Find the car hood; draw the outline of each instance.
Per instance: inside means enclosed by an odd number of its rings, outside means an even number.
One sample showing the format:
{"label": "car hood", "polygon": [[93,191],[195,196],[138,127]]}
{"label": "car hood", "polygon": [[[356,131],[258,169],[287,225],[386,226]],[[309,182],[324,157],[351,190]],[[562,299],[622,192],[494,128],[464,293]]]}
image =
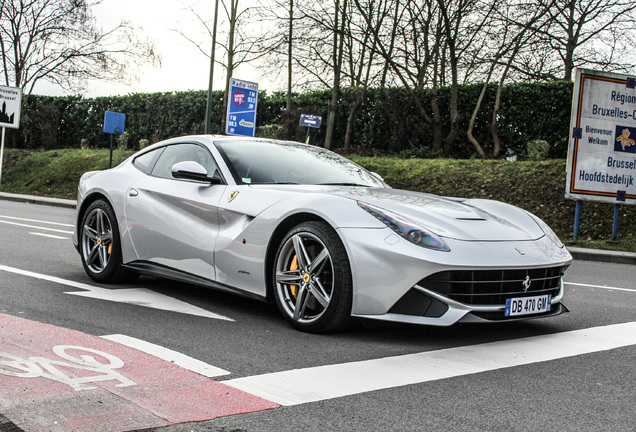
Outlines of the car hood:
{"label": "car hood", "polygon": [[460,240],[501,241],[515,241],[534,240],[546,235],[539,226],[528,213],[514,206],[490,200],[451,198],[401,190],[385,189],[360,188],[353,190],[339,190],[337,194],[388,210],[430,230],[441,236]]}
{"label": "car hood", "polygon": [[[311,194],[344,198],[372,205],[394,213],[443,237],[469,241],[524,241],[535,240],[546,235],[528,212],[514,206],[491,200],[452,198],[403,190],[360,187],[337,186],[287,185],[253,185],[248,188],[253,190],[254,195],[245,201],[246,208],[256,214],[277,202]],[[349,218],[347,224],[353,223],[358,227],[364,226],[365,218]],[[267,198],[261,201],[263,206],[256,205],[256,196],[263,198],[266,194]],[[360,212],[366,211],[359,207]]]}

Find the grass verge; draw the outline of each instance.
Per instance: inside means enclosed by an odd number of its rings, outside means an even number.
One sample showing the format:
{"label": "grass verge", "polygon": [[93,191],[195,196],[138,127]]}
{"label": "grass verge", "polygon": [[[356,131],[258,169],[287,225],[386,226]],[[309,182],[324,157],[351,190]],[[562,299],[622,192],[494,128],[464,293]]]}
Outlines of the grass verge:
{"label": "grass verge", "polygon": [[[395,188],[449,196],[494,199],[515,205],[534,213],[548,223],[561,239],[566,242],[572,239],[575,201],[564,199],[566,168],[565,160],[557,160],[537,162],[510,162],[495,160],[405,159],[382,157],[351,157],[360,165],[383,176],[387,182]],[[86,171],[107,169],[109,160],[109,150],[81,150],[67,149],[42,152],[8,149],[5,154],[0,191],[13,193],[72,199],[76,198],[77,184],[80,177]],[[636,213],[633,206],[622,204],[619,219],[619,234],[616,242],[611,242],[613,215],[613,204],[588,201],[583,203],[578,246],[604,249],[636,252],[634,237],[636,230]],[[115,150],[113,154],[113,167],[133,153],[125,150]]]}

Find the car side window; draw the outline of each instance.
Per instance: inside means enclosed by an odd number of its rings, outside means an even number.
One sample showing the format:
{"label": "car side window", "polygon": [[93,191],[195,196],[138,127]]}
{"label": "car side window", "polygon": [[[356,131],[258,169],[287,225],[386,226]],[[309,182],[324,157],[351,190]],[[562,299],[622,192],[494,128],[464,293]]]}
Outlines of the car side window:
{"label": "car side window", "polygon": [[133,161],[134,166],[149,175],[157,159],[165,149],[164,147],[148,152],[136,157]]}
{"label": "car side window", "polygon": [[151,175],[169,179],[173,179],[172,172],[173,165],[179,162],[190,161],[194,161],[200,164],[207,170],[210,177],[217,168],[217,165],[209,152],[204,148],[195,144],[174,144],[166,147],[164,151],[159,158],[153,169]]}

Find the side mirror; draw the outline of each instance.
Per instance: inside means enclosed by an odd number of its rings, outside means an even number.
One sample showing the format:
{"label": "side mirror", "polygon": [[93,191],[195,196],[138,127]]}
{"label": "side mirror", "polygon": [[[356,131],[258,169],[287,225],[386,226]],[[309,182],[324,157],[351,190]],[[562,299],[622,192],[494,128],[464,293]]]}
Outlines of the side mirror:
{"label": "side mirror", "polygon": [[194,161],[184,161],[174,164],[171,171],[173,178],[190,180],[209,183],[212,184],[221,184],[222,180],[217,170],[216,169],[212,177],[209,176],[207,170],[200,164]]}

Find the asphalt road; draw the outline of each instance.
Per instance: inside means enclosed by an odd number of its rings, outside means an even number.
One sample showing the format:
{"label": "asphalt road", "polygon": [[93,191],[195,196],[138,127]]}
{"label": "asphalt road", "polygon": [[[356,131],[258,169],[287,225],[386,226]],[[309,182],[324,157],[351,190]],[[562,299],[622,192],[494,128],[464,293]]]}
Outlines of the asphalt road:
{"label": "asphalt road", "polygon": [[[159,431],[314,431],[335,430],[402,431],[406,430],[525,431],[619,431],[636,430],[636,342],[633,337],[636,318],[636,265],[576,260],[566,274],[566,304],[571,312],[554,318],[496,325],[461,325],[448,328],[409,326],[367,321],[343,333],[331,335],[308,335],[291,329],[273,305],[155,278],[142,278],[131,284],[115,286],[96,285],[86,276],[71,241],[74,209],[5,201],[0,201],[0,319],[39,329],[42,323],[80,336],[121,335],[171,350],[225,372],[209,379],[254,394],[260,382],[276,381],[282,387],[293,387],[287,398],[263,397],[270,405],[241,414],[224,415],[197,422],[168,421]],[[0,416],[0,431],[15,430],[12,421],[29,430],[64,430],[57,424],[33,426],[15,421],[15,414],[27,410],[43,418],[49,414],[37,387],[48,380],[0,376]],[[2,399],[2,386],[17,384],[39,396],[11,403]],[[104,430],[131,430],[131,425],[108,424],[109,419],[132,417],[113,404]],[[200,405],[204,396],[191,395],[179,401],[181,411]],[[165,374],[149,367],[145,374],[160,380]],[[87,390],[68,394],[85,397],[91,393]],[[1,325],[0,337],[11,338]],[[9,349],[0,345],[0,355]]]}

